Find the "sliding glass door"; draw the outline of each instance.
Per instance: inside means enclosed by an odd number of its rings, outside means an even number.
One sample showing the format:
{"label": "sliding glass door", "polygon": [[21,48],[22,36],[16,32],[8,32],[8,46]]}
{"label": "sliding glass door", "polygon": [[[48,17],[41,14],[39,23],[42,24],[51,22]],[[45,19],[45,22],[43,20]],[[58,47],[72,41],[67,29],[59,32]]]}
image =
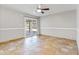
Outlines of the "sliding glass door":
{"label": "sliding glass door", "polygon": [[37,19],[29,19],[31,18],[27,19],[26,18],[25,25],[26,36],[29,37],[37,35],[37,30],[38,32],[37,27]]}

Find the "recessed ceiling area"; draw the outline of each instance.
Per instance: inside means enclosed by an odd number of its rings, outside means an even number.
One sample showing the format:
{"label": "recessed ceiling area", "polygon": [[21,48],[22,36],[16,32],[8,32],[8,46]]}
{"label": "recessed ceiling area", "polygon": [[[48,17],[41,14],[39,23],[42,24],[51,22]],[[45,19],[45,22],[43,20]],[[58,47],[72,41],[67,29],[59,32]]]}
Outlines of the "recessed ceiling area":
{"label": "recessed ceiling area", "polygon": [[21,12],[30,14],[31,15],[38,16],[39,17],[48,15],[57,13],[67,11],[76,9],[76,5],[74,4],[43,4],[43,7],[47,7],[51,10],[47,11],[43,11],[46,12],[44,14],[36,12],[36,10],[39,4],[4,4],[1,6],[3,6],[16,10]]}

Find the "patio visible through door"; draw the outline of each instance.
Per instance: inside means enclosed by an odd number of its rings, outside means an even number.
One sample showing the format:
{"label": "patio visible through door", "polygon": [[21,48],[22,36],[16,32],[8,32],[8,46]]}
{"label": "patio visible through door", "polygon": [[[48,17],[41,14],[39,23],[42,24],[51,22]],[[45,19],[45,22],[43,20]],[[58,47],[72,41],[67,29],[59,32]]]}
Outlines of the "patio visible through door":
{"label": "patio visible through door", "polygon": [[37,35],[37,19],[33,19],[30,18],[26,19],[25,24],[26,37],[31,37]]}

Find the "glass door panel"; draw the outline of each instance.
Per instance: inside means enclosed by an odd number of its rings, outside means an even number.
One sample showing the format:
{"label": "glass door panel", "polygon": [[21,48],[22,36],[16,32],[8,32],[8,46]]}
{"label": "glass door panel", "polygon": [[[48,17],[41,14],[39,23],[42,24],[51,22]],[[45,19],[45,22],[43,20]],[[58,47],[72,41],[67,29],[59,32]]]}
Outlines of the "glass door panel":
{"label": "glass door panel", "polygon": [[26,36],[29,36],[27,37],[32,36],[38,35],[37,34],[37,20],[36,19],[32,20],[31,19],[27,19],[26,22],[25,26],[26,28]]}

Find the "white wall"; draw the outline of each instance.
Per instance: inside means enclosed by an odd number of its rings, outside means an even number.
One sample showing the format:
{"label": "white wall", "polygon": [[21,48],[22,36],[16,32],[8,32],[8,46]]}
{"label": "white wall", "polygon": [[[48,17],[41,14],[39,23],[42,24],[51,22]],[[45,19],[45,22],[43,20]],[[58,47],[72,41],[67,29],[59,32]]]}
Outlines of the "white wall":
{"label": "white wall", "polygon": [[40,27],[41,31],[41,34],[43,34],[47,35],[60,37],[65,38],[76,40],[76,29],[75,31],[76,25],[76,10],[72,10],[74,11],[68,11],[56,14],[42,17],[40,19],[41,23],[40,21],[40,25],[41,29]]}
{"label": "white wall", "polygon": [[79,4],[77,7],[77,40],[78,50],[79,52]]}
{"label": "white wall", "polygon": [[3,41],[7,41],[5,40],[12,39],[18,37],[24,37],[24,15],[21,14],[13,10],[5,8],[0,6],[0,42]]}

